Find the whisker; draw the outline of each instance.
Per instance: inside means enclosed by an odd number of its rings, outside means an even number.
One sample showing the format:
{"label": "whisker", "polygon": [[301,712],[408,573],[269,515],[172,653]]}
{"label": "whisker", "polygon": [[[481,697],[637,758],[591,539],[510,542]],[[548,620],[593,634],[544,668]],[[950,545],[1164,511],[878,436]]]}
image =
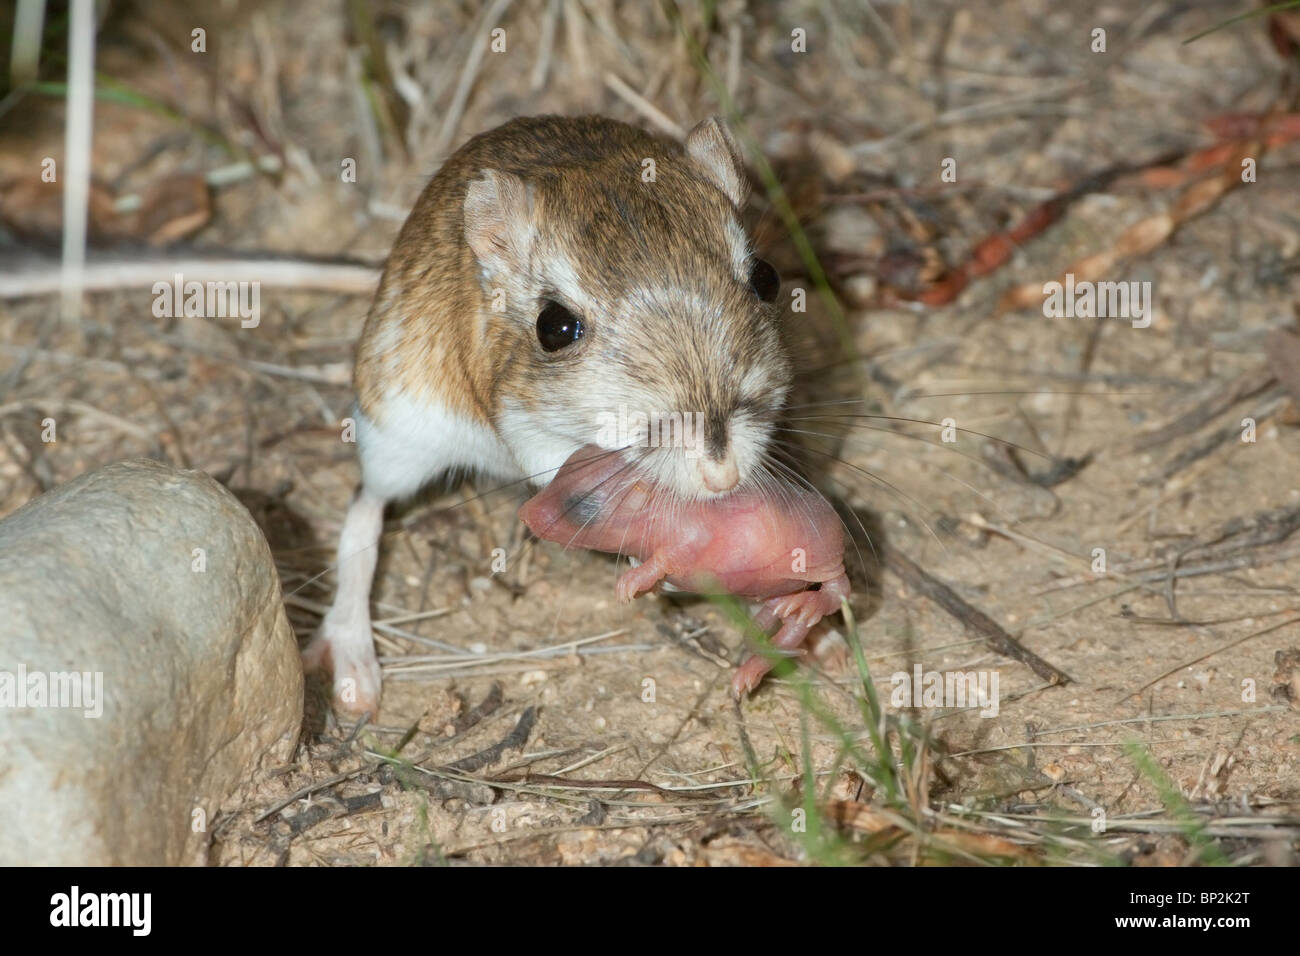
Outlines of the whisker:
{"label": "whisker", "polygon": [[907,393],[903,398],[908,401],[919,399],[946,397],[992,396],[1060,396],[1081,397],[1146,396],[1163,394],[1156,390],[1145,391],[1119,392],[1112,391],[1102,392],[1088,390],[1070,391],[1046,391],[1039,389],[1027,389],[1025,390],[981,390],[961,392],[931,393]]}
{"label": "whisker", "polygon": [[[773,446],[760,464],[765,469],[769,464],[780,468],[824,500],[825,496],[809,481],[788,465],[780,461],[775,455],[780,454],[788,454],[785,449]],[[852,544],[860,566],[867,572],[867,566],[851,530],[837,509],[832,508]],[[854,510],[846,506],[867,542],[876,561],[876,566],[880,565],[881,558],[875,548],[873,539]],[[773,480],[780,481],[779,477],[772,475]],[[827,480],[835,480],[827,475]]]}
{"label": "whisker", "polygon": [[[873,481],[882,485],[904,500],[912,504],[923,512],[931,511],[917,500],[908,495],[886,480],[861,467],[842,460],[835,455],[806,445],[806,450],[832,461],[839,461]],[[917,519],[935,540],[946,555],[949,551],[942,540],[924,519]]]}
{"label": "whisker", "polygon": [[[995,500],[964,480],[943,468],[928,462],[922,462],[929,467],[935,468],[941,475],[964,487],[984,501],[1001,516],[1012,524],[1018,524],[1019,520],[1003,510]],[[919,462],[923,461],[919,456],[895,449],[891,449],[881,445],[868,443],[855,438],[857,444],[864,447],[897,455]],[[780,428],[779,431],[824,438],[832,441],[836,436],[821,432],[817,432],[804,429]],[[953,449],[946,449],[971,460],[983,467],[993,470],[989,464],[975,457]],[[907,436],[937,447],[944,447],[917,436]],[[887,429],[877,429],[888,432]]]}
{"label": "whisker", "polygon": [[[799,417],[788,418],[787,421],[831,421],[847,419],[864,419],[926,425],[941,429],[950,427],[959,432],[980,437],[1050,462],[1055,460],[1052,455],[1023,446],[1006,439],[954,425],[948,426],[940,422],[897,416],[858,414]],[[911,435],[905,432],[892,432],[903,436],[921,440],[921,436]]]}

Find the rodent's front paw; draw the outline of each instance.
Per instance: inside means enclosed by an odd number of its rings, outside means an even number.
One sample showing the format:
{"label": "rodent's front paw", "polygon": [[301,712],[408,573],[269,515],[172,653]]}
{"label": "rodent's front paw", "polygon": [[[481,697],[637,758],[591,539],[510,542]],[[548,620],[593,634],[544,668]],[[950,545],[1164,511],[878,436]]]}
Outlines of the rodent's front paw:
{"label": "rodent's front paw", "polygon": [[650,591],[663,578],[663,573],[659,568],[657,562],[653,560],[641,564],[626,571],[618,579],[616,585],[616,595],[618,600],[623,603],[629,603],[642,593]]}
{"label": "rodent's front paw", "polygon": [[301,653],[303,665],[306,671],[325,669],[333,672],[333,700],[336,708],[352,714],[377,714],[382,688],[381,670],[367,629],[364,643],[350,640],[344,635],[332,634],[322,628]]}
{"label": "rodent's front paw", "polygon": [[335,706],[353,714],[369,713],[373,716],[378,713],[382,682],[380,667],[372,649],[368,655],[340,659],[336,656],[333,669],[333,694]]}
{"label": "rodent's front paw", "polygon": [[636,588],[636,583],[629,581],[625,573],[616,583],[616,598],[619,603],[629,603],[634,600],[637,595]]}

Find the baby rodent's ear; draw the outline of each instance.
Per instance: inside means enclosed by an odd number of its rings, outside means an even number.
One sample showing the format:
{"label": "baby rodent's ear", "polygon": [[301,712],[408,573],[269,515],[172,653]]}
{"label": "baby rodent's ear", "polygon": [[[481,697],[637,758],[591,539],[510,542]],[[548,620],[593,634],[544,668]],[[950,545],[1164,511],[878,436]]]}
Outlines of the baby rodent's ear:
{"label": "baby rodent's ear", "polygon": [[469,184],[464,203],[464,225],[466,241],[482,266],[493,272],[521,271],[527,263],[535,232],[532,213],[533,201],[530,187],[519,177],[511,173],[486,168],[480,177]]}
{"label": "baby rodent's ear", "polygon": [[743,208],[749,194],[749,185],[738,145],[725,123],[716,115],[702,121],[691,130],[686,139],[686,150],[697,170],[724,193],[738,210]]}

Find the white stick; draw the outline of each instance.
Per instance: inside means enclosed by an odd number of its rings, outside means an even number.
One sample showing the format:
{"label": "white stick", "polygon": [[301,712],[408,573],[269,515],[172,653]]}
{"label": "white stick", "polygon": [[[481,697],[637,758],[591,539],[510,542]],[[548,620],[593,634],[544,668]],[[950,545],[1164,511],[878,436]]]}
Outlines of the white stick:
{"label": "white stick", "polygon": [[79,326],[86,245],[94,96],[94,41],[96,21],[94,0],[73,0],[71,7],[65,138],[62,267],[63,272],[61,310],[62,320],[68,325]]}

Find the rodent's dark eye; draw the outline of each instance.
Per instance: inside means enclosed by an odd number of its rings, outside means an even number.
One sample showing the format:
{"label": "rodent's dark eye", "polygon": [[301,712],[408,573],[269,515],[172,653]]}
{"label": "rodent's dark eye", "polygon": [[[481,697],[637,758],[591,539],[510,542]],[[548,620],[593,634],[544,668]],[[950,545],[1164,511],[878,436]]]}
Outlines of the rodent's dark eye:
{"label": "rodent's dark eye", "polygon": [[751,270],[750,281],[751,288],[759,298],[766,302],[774,302],[780,290],[780,277],[774,267],[766,261],[761,259],[756,259]]}
{"label": "rodent's dark eye", "polygon": [[581,319],[559,303],[549,301],[539,314],[537,322],[537,333],[539,342],[545,351],[554,352],[571,345],[581,338],[585,331]]}

